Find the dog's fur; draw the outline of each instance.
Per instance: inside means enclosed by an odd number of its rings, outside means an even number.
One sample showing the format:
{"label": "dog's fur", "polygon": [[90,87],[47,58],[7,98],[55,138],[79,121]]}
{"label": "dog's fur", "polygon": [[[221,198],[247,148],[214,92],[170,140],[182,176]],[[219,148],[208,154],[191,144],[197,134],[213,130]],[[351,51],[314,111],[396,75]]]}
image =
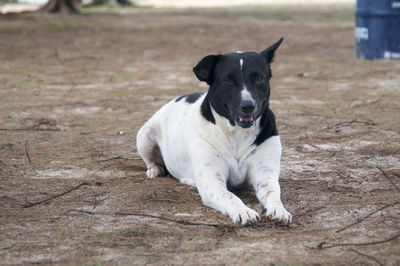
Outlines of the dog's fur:
{"label": "dog's fur", "polygon": [[280,169],[281,145],[273,114],[269,107],[270,85],[271,71],[270,66],[273,60],[275,51],[283,40],[283,38],[260,53],[252,52],[238,52],[221,55],[209,55],[202,59],[193,69],[198,79],[207,83],[210,87],[206,94],[196,93],[179,97],[166,104],[146,122],[137,134],[137,148],[148,169],[146,174],[150,178],[165,175],[167,171],[181,182],[196,187],[204,204],[213,208],[230,217],[234,223],[244,225],[257,223],[260,219],[257,212],[249,208],[234,194],[227,190],[227,186],[237,186],[246,182],[253,187],[257,197],[266,210],[266,216],[274,220],[279,220],[286,224],[291,221],[291,214],[283,207],[280,197],[280,187],[278,181]]}

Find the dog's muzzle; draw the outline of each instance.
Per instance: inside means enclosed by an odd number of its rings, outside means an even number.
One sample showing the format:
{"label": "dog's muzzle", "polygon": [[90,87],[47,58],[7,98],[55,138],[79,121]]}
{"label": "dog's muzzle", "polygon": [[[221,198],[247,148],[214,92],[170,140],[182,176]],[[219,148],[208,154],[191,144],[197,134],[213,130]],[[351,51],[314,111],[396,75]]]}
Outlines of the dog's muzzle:
{"label": "dog's muzzle", "polygon": [[254,114],[256,107],[256,103],[252,100],[245,100],[240,103],[240,115],[237,116],[236,120],[236,124],[241,127],[244,128],[249,128],[253,126],[255,122],[255,118]]}
{"label": "dog's muzzle", "polygon": [[236,120],[236,124],[240,127],[244,128],[248,128],[252,127],[255,123],[255,121],[254,116],[250,115],[245,115],[241,116],[238,116]]}

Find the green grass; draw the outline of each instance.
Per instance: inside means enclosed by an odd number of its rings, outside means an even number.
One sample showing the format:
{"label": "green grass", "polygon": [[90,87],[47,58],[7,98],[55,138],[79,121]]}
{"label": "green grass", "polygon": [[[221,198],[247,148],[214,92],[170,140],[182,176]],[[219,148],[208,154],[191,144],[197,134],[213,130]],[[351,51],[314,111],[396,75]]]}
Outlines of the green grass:
{"label": "green grass", "polygon": [[21,80],[19,84],[22,89],[27,90],[31,89],[40,88],[40,83],[38,81],[34,80]]}
{"label": "green grass", "polygon": [[335,99],[334,99],[324,102],[322,107],[324,116],[332,118],[337,116],[337,111],[336,113],[337,108],[341,106],[339,102]]}
{"label": "green grass", "polygon": [[36,144],[33,144],[31,148],[31,151],[35,153],[37,152],[38,148]]}
{"label": "green grass", "polygon": [[126,71],[119,74],[119,76],[124,80],[128,80],[133,78],[134,77],[134,73],[132,72],[128,72]]}

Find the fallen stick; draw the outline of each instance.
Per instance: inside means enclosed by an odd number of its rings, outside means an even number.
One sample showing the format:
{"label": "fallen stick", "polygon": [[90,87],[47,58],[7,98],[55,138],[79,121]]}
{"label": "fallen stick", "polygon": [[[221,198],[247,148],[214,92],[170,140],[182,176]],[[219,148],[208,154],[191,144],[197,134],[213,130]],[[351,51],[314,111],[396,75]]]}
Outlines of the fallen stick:
{"label": "fallen stick", "polygon": [[145,217],[154,218],[158,219],[172,222],[185,225],[194,225],[201,226],[216,227],[216,228],[221,226],[217,224],[200,223],[196,223],[183,220],[176,220],[159,216],[151,215],[147,214],[135,213],[128,213],[116,212],[115,215],[126,216],[138,216]]}
{"label": "fallen stick", "polygon": [[348,126],[354,123],[357,123],[371,125],[377,125],[376,123],[367,121],[360,121],[356,119],[354,119],[354,120],[342,122],[329,126],[328,126],[324,129],[330,129],[340,127]]}
{"label": "fallen stick", "polygon": [[400,202],[395,202],[386,205],[370,213],[354,222],[340,229],[335,231],[335,233],[338,233],[347,229],[350,227],[355,225],[363,221],[377,212],[389,207],[399,204]]}
{"label": "fallen stick", "polygon": [[78,189],[83,186],[88,185],[90,184],[86,182],[84,182],[64,192],[53,196],[43,200],[37,202],[31,203],[24,205],[23,204],[23,208],[28,208],[37,205],[39,205],[52,200],[56,198],[60,197],[66,194]]}
{"label": "fallen stick", "polygon": [[13,129],[9,128],[0,128],[0,131],[61,131],[61,129],[57,128],[49,128],[45,129],[41,128],[35,128],[31,127],[29,128],[17,128]]}
{"label": "fallen stick", "polygon": [[310,247],[306,246],[307,248],[314,249],[326,249],[335,247],[346,246],[362,246],[375,245],[384,243],[392,241],[400,237],[400,234],[398,234],[386,239],[372,242],[358,243],[345,243],[329,244],[325,242],[321,242],[315,247]]}
{"label": "fallen stick", "polygon": [[105,162],[113,160],[120,160],[118,159],[123,160],[136,160],[133,158],[125,158],[120,156],[116,156],[108,159],[100,160],[96,161],[96,163]]}
{"label": "fallen stick", "polygon": [[379,260],[374,257],[370,255],[365,254],[353,249],[349,249],[349,251],[351,251],[359,255],[364,256],[373,260],[381,266],[385,265],[379,261]]}
{"label": "fallen stick", "polygon": [[172,222],[179,224],[197,226],[204,226],[218,228],[224,227],[223,225],[204,223],[199,223],[191,222],[183,220],[177,220],[159,216],[147,214],[139,213],[125,213],[121,212],[109,213],[94,212],[81,210],[68,210],[71,212],[77,212],[89,214],[94,215],[106,215],[127,216],[135,216],[152,218]]}
{"label": "fallen stick", "polygon": [[330,203],[333,198],[332,196],[325,204],[315,208],[311,209],[308,210],[303,213],[295,215],[296,218],[301,217],[308,214],[311,214],[324,208]]}
{"label": "fallen stick", "polygon": [[380,167],[376,166],[376,168],[380,170],[383,174],[386,179],[396,188],[399,193],[400,193],[400,191],[399,187],[397,187],[395,183],[391,180],[384,170],[383,171]]}
{"label": "fallen stick", "polygon": [[29,163],[33,163],[32,162],[29,155],[27,145],[28,147],[28,143],[26,140],[25,145],[25,152],[28,159]]}

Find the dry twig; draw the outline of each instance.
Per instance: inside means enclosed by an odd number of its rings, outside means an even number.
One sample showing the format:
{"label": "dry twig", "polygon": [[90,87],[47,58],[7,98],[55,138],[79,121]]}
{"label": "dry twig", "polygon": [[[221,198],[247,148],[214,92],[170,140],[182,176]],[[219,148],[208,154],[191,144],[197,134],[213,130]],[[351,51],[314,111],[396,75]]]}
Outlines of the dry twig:
{"label": "dry twig", "polygon": [[349,251],[351,251],[359,255],[364,256],[368,258],[373,260],[381,266],[385,265],[379,261],[379,260],[374,257],[370,255],[365,254],[353,249],[349,249]]}
{"label": "dry twig", "polygon": [[383,174],[386,179],[396,188],[399,193],[400,193],[400,188],[396,186],[396,185],[390,178],[386,173],[385,171],[380,168],[381,167],[376,166],[376,168],[380,170]]}
{"label": "dry twig", "polygon": [[173,222],[178,224],[189,225],[205,226],[219,228],[217,227],[221,227],[220,225],[216,224],[203,223],[199,223],[191,222],[183,220],[176,220],[159,216],[151,215],[147,214],[135,213],[128,213],[116,212],[115,215],[126,216],[138,216],[145,217],[154,218],[167,221]]}
{"label": "dry twig", "polygon": [[324,205],[308,210],[303,213],[295,215],[296,218],[304,216],[308,214],[311,214],[324,208],[330,203],[333,198],[332,196]]}
{"label": "dry twig", "polygon": [[31,159],[28,152],[28,143],[26,140],[25,145],[25,153],[28,159],[29,163],[32,163]]}
{"label": "dry twig", "polygon": [[83,186],[88,185],[90,184],[86,182],[84,182],[62,193],[55,195],[43,200],[37,202],[31,203],[24,205],[23,204],[23,208],[28,208],[33,206],[42,204],[49,201],[62,196],[73,191],[78,189]]}
{"label": "dry twig", "polygon": [[340,243],[334,244],[336,243],[330,244],[326,242],[321,242],[315,247],[310,247],[306,246],[307,248],[314,249],[326,249],[335,247],[346,246],[365,246],[381,244],[392,241],[400,237],[400,234],[397,234],[387,239],[377,241],[361,243]]}
{"label": "dry twig", "polygon": [[342,127],[348,126],[354,123],[357,123],[371,125],[377,125],[376,123],[367,121],[360,121],[356,119],[354,119],[354,120],[342,122],[329,126],[328,126],[324,129],[330,129]]}
{"label": "dry twig", "polygon": [[61,131],[61,129],[57,128],[41,128],[30,127],[26,128],[17,128],[13,129],[9,128],[0,128],[0,131]]}
{"label": "dry twig", "polygon": [[105,162],[113,160],[119,160],[117,159],[124,160],[136,160],[131,158],[125,158],[120,156],[116,156],[108,159],[100,160],[96,161],[96,163]]}
{"label": "dry twig", "polygon": [[340,229],[335,231],[335,233],[338,233],[347,229],[350,227],[355,225],[363,221],[377,212],[392,206],[399,204],[400,202],[396,201],[398,202],[391,203],[384,206],[370,213],[354,222]]}
{"label": "dry twig", "polygon": [[191,222],[183,220],[177,220],[169,218],[154,215],[139,213],[126,213],[122,212],[108,213],[95,212],[80,210],[68,210],[71,212],[79,212],[94,215],[106,215],[127,216],[135,216],[153,218],[171,222],[184,225],[201,226],[211,227],[218,228],[225,227],[222,225],[206,223],[201,223]]}

